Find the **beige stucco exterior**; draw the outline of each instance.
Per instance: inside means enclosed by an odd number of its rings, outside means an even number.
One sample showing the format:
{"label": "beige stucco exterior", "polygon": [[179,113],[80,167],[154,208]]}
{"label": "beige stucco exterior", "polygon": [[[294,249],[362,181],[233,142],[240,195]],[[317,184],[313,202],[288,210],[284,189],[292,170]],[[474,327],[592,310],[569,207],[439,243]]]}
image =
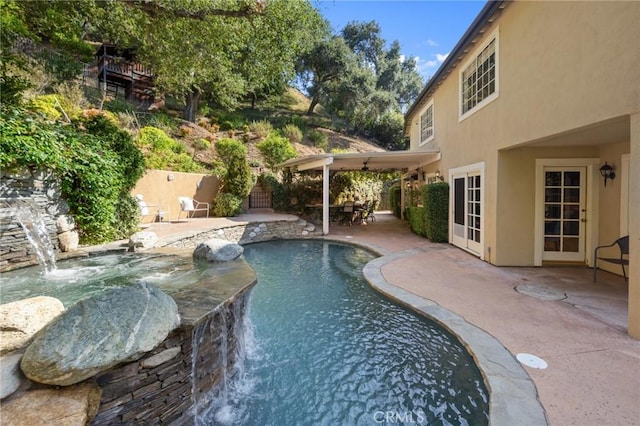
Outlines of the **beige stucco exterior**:
{"label": "beige stucco exterior", "polygon": [[[149,206],[149,215],[140,218],[143,223],[157,220],[155,213],[159,210],[164,212],[164,221],[177,220],[180,213],[180,205],[177,197],[189,197],[202,202],[212,203],[220,185],[219,179],[211,175],[155,170],[148,170],[145,174],[137,183],[131,194],[135,196],[141,194],[145,203]],[[204,216],[206,212],[195,212],[195,217]],[[186,218],[185,213],[181,213],[181,218]]]}
{"label": "beige stucco exterior", "polygon": [[[447,65],[448,71],[436,75],[438,82],[429,82],[421,97],[407,114],[405,127],[410,137],[410,150],[441,150],[441,159],[425,170],[429,174],[437,169],[451,183],[455,172],[475,163],[482,176],[482,240],[471,251],[494,265],[542,265],[543,204],[540,198],[543,167],[582,166],[586,176],[584,186],[587,202],[582,215],[585,239],[584,258],[577,262],[592,265],[593,249],[598,245],[612,243],[627,228],[632,241],[630,300],[630,333],[640,337],[640,278],[638,267],[640,203],[636,184],[623,188],[625,182],[639,182],[640,106],[640,3],[611,1],[565,2],[543,2],[515,1],[503,3],[493,16],[475,25],[478,30],[470,43],[450,55],[456,55]],[[495,99],[460,118],[460,73],[490,40],[496,37],[497,87]],[[434,138],[420,146],[420,116],[433,101]],[[614,168],[618,178],[608,181],[605,189],[599,168],[606,162]],[[602,267],[621,274],[621,267],[602,263]],[[631,160],[623,179],[622,159]],[[629,208],[628,215],[621,215],[621,208]],[[628,216],[628,225],[621,223]]]}

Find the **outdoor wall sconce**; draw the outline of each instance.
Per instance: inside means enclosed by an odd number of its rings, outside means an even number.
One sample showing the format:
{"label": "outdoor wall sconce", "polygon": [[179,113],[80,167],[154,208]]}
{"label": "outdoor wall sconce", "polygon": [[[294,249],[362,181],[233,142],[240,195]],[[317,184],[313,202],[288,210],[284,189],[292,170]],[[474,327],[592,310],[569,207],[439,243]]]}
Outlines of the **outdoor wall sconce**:
{"label": "outdoor wall sconce", "polygon": [[616,176],[612,166],[608,165],[606,161],[604,165],[600,168],[600,172],[604,179],[604,185],[606,188],[607,180],[609,179],[613,180]]}
{"label": "outdoor wall sconce", "polygon": [[167,181],[171,181],[175,180],[175,178],[174,174],[171,173],[167,175]]}
{"label": "outdoor wall sconce", "polygon": [[435,177],[437,181],[443,182],[444,180],[444,176],[442,176],[439,169],[436,169],[435,173]]}

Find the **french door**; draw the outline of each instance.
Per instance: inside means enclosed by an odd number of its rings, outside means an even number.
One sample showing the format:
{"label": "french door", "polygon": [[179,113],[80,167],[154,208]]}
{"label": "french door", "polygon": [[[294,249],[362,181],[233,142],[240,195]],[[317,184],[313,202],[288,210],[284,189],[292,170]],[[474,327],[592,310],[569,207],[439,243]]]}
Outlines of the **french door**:
{"label": "french door", "polygon": [[543,209],[544,223],[543,247],[542,260],[551,261],[585,261],[586,199],[586,167],[544,167]]}
{"label": "french door", "polygon": [[482,254],[483,223],[482,216],[483,191],[482,186],[482,176],[480,171],[462,173],[454,173],[452,177],[453,187],[453,224],[452,243],[459,247],[467,249],[479,255]]}

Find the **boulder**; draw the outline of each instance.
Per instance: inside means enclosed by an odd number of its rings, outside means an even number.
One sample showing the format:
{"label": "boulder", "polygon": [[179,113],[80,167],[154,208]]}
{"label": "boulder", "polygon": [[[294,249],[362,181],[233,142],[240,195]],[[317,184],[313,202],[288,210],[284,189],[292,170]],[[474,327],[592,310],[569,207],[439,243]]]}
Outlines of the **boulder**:
{"label": "boulder", "polygon": [[243,247],[238,244],[226,240],[218,239],[212,239],[199,244],[193,252],[193,258],[196,260],[205,260],[209,262],[226,262],[239,258],[243,253]]}
{"label": "boulder", "polygon": [[143,232],[138,232],[132,235],[130,238],[128,246],[130,251],[135,251],[138,249],[146,249],[154,247],[158,240],[157,234],[153,232],[147,231],[141,231]]}
{"label": "boulder", "polygon": [[61,252],[65,252],[77,250],[79,243],[79,236],[77,230],[71,230],[58,234],[58,241]]}
{"label": "boulder", "polygon": [[120,363],[133,361],[150,351],[165,339],[169,333],[180,324],[177,305],[174,300],[156,287],[146,283],[141,282],[134,285],[110,290],[96,296],[79,301],[38,333],[26,350],[21,362],[21,369],[26,376],[33,381],[46,384],[66,386],[80,382]]}
{"label": "boulder", "polygon": [[60,300],[52,297],[42,296],[35,297],[0,305],[0,355],[7,353],[22,347],[32,338],[34,334],[63,312],[65,308]]}
{"label": "boulder", "polygon": [[21,384],[26,381],[26,379],[21,372],[19,368],[20,361],[22,357],[22,353],[14,353],[0,357],[0,400],[12,394],[19,389]]}
{"label": "boulder", "polygon": [[56,224],[57,232],[60,233],[66,232],[75,229],[75,222],[73,217],[69,215],[59,215],[56,220]]}
{"label": "boulder", "polygon": [[83,426],[89,424],[98,411],[101,397],[101,390],[99,386],[93,383],[85,383],[60,389],[41,389],[28,391],[2,404],[2,421],[8,425],[19,426],[45,425],[50,426]]}

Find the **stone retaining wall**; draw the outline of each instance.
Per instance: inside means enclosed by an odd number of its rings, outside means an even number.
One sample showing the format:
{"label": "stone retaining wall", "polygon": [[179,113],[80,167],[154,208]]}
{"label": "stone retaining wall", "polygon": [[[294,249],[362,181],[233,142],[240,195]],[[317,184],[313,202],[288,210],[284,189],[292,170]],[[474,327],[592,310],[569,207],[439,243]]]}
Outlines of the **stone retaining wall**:
{"label": "stone retaining wall", "polygon": [[161,243],[161,245],[166,247],[187,248],[195,248],[199,243],[214,238],[222,239],[240,244],[245,244],[280,239],[294,239],[316,237],[322,235],[321,230],[302,219],[293,221],[283,220],[279,221],[252,223],[220,228],[201,233],[176,241]]}
{"label": "stone retaining wall", "polygon": [[18,172],[1,170],[0,175],[0,234],[0,271],[5,271],[38,263],[34,250],[21,226],[15,218],[12,212],[12,202],[19,199],[30,199],[38,206],[45,219],[47,230],[55,249],[59,249],[56,222],[58,217],[67,213],[69,208],[65,201],[61,198],[60,182],[52,172],[23,170]]}
{"label": "stone retaining wall", "polygon": [[237,341],[242,338],[241,328],[250,286],[215,309],[194,324],[183,324],[158,347],[137,361],[119,366],[98,375],[95,380],[102,389],[101,403],[98,414],[92,421],[93,425],[153,424],[193,424],[198,412],[205,408],[211,397],[215,397],[222,389],[225,371],[232,375],[237,358]]}

